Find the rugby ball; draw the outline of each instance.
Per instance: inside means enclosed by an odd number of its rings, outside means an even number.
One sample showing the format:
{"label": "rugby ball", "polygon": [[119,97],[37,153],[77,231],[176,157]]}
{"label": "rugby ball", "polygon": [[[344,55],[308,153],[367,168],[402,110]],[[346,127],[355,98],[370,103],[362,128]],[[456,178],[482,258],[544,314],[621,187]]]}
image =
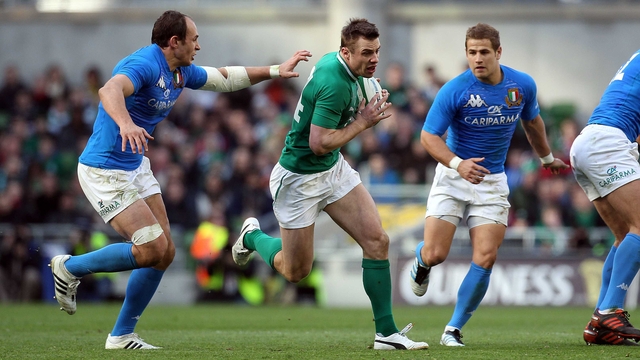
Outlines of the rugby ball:
{"label": "rugby ball", "polygon": [[358,81],[359,84],[358,89],[359,102],[363,100],[361,99],[366,99],[366,103],[369,103],[375,96],[378,100],[381,98],[380,94],[382,89],[379,83],[375,77],[368,78],[360,77],[361,81]]}

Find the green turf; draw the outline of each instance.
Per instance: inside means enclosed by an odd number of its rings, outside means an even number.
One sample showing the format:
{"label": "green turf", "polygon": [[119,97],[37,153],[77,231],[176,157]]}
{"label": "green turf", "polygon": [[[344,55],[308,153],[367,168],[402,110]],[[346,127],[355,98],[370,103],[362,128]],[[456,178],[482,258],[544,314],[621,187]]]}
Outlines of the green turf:
{"label": "green turf", "polygon": [[[261,307],[202,305],[185,307],[167,306],[152,306],[147,309],[136,330],[147,341],[164,349],[151,351],[104,350],[104,342],[119,310],[119,305],[95,305],[80,303],[76,314],[71,317],[53,305],[0,305],[0,359],[253,359],[471,359],[589,359],[640,358],[640,347],[586,346],[582,340],[582,331],[591,313],[590,308],[557,308],[481,307],[463,330],[466,348],[447,348],[439,345],[439,337],[453,309],[449,307],[399,307],[395,309],[396,322],[400,328],[409,322],[414,322],[414,329],[408,335],[413,339],[427,341],[431,346],[430,350],[410,351],[373,351],[372,346],[374,329],[370,309],[321,309],[310,307]],[[631,313],[631,321],[640,321],[640,310]]]}

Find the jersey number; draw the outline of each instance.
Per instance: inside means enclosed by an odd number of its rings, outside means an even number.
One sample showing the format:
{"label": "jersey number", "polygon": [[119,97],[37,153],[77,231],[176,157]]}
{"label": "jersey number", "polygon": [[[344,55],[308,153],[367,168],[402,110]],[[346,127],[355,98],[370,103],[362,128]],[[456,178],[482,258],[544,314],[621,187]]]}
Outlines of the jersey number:
{"label": "jersey number", "polygon": [[315,66],[314,66],[311,71],[309,76],[302,91],[298,102],[294,113],[294,120],[299,123],[300,121],[300,114],[304,109],[304,107],[302,103],[302,94],[307,85],[311,80],[313,76],[315,70]]}
{"label": "jersey number", "polygon": [[636,53],[632,55],[632,56],[617,72],[613,79],[612,79],[610,83],[617,80],[622,80],[624,76],[624,71],[625,69],[635,57],[639,55],[639,53]]}

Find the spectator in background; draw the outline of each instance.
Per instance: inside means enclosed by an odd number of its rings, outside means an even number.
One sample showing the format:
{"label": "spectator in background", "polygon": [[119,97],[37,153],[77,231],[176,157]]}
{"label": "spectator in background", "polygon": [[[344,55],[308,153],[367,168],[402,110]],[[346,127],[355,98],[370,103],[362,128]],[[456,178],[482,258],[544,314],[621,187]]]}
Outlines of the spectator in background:
{"label": "spectator in background", "polygon": [[47,113],[49,108],[42,109],[39,104],[35,102],[31,92],[25,89],[26,90],[19,90],[16,95],[14,103],[12,108],[11,115],[14,117],[19,117],[28,121],[33,122],[38,116]]}
{"label": "spectator in background", "polygon": [[[370,185],[398,185],[401,183],[401,179],[397,172],[388,165],[387,160],[381,153],[375,153],[370,156],[368,161],[369,169],[368,179]],[[399,198],[394,195],[374,195],[373,198],[376,203],[395,203]]]}
{"label": "spectator in background", "polygon": [[68,98],[70,91],[70,87],[67,81],[64,73],[60,65],[56,64],[52,64],[47,70],[44,79],[44,89],[46,96],[48,100],[48,104],[52,104],[55,100]]}
{"label": "spectator in background", "polygon": [[35,200],[36,208],[32,215],[33,222],[40,223],[48,222],[55,214],[59,213],[62,195],[62,191],[59,187],[57,175],[51,172],[44,172],[40,177],[33,185],[38,188]]}
{"label": "spectator in background", "polygon": [[4,76],[2,84],[0,87],[0,115],[8,116],[14,112],[14,109],[18,95],[22,92],[28,93],[28,89],[26,85],[21,79],[17,65],[13,64],[7,66],[4,70]]}
{"label": "spectator in background", "polygon": [[409,84],[406,82],[404,65],[398,62],[392,62],[387,66],[384,77],[381,81],[381,86],[389,91],[389,102],[394,106],[403,110],[403,111],[408,110],[409,100],[407,94]]}
{"label": "spectator in background", "polygon": [[436,65],[428,64],[423,67],[425,79],[425,83],[421,90],[423,96],[430,103],[432,103],[436,96],[438,92],[446,82],[438,73],[435,66]]}
{"label": "spectator in background", "polygon": [[52,134],[58,136],[63,128],[68,125],[71,121],[71,117],[69,112],[68,105],[67,101],[65,97],[59,97],[52,100],[52,105],[49,109],[47,115],[48,130]]}
{"label": "spectator in background", "polygon": [[29,228],[22,224],[16,223],[13,228],[5,232],[0,240],[0,301],[29,302],[39,300],[41,291],[41,279],[40,270],[41,258],[39,250],[39,245],[32,238]]}
{"label": "spectator in background", "polygon": [[229,232],[223,207],[218,204],[213,204],[210,216],[199,224],[190,246],[190,253],[196,261],[195,273],[198,284],[202,290],[197,298],[201,301],[208,300],[231,302],[242,301],[252,305],[258,305],[264,302],[265,294],[262,282],[257,276],[255,262],[251,262],[248,266],[240,268],[233,261],[229,240]]}
{"label": "spectator in background", "polygon": [[26,222],[29,218],[28,213],[28,202],[25,194],[26,190],[21,181],[15,179],[8,182],[6,187],[2,193],[0,193],[0,222],[13,224]]}
{"label": "spectator in background", "polygon": [[[78,226],[70,233],[68,241],[69,253],[75,256],[81,255],[104,247],[109,244],[108,238],[104,233],[91,231],[85,219],[76,219],[75,224]],[[96,273],[87,275],[83,279],[83,287],[79,290],[77,295],[79,300],[98,301],[113,300],[113,284],[116,279],[118,274],[114,273]]]}
{"label": "spectator in background", "polygon": [[88,67],[85,73],[85,84],[84,88],[87,93],[90,97],[91,103],[97,106],[100,100],[99,97],[99,90],[104,84],[101,71],[97,66],[93,65]]}

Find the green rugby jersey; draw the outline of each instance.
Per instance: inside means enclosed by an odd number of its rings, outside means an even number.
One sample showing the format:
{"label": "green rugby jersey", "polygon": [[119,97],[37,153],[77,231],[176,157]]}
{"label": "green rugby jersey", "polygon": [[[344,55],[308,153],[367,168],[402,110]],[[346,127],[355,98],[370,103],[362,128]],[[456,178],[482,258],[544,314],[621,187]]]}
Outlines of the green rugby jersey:
{"label": "green rugby jersey", "polygon": [[279,162],[284,168],[294,173],[305,174],[318,173],[329,169],[338,161],[340,148],[320,156],[314,154],[309,145],[310,128],[311,124],[329,129],[339,129],[347,126],[357,110],[362,95],[358,85],[358,77],[354,75],[337,51],[325,55],[321,58],[311,71],[294,113],[291,129],[287,135]]}

